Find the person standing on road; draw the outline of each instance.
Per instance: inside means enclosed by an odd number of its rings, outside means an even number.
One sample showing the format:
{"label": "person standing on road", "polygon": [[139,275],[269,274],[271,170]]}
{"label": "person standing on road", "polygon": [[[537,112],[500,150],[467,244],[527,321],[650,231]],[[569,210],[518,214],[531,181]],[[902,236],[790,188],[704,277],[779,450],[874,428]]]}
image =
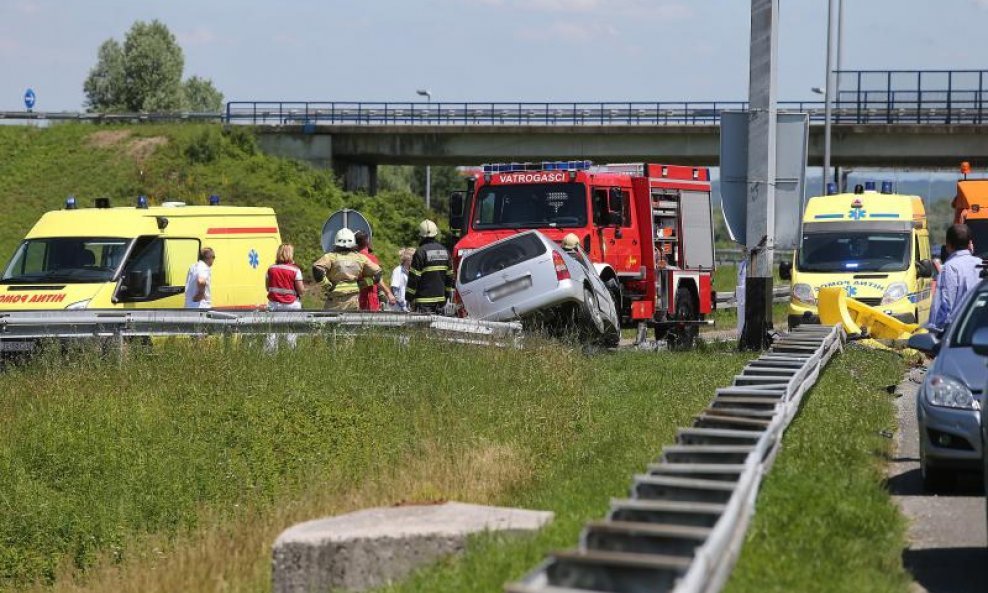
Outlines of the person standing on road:
{"label": "person standing on road", "polygon": [[943,264],[937,283],[931,307],[931,316],[928,324],[931,328],[942,329],[952,320],[959,303],[966,294],[980,282],[980,267],[982,260],[972,254],[973,248],[969,229],[966,224],[953,224],[946,232],[946,246],[947,257]]}
{"label": "person standing on road", "polygon": [[[364,279],[360,281],[359,301],[360,309],[370,311],[380,311],[383,297],[391,306],[396,302],[395,298],[388,286],[380,281],[380,276],[373,279]],[[358,253],[362,254],[375,264],[380,265],[379,259],[372,253],[370,238],[366,232],[360,230],[355,233],[355,239]]]}
{"label": "person standing on road", "polygon": [[185,288],[185,308],[196,309],[212,309],[211,294],[211,267],[215,260],[215,251],[209,247],[203,247],[200,252],[198,261],[191,266],[188,271]]}
{"label": "person standing on road", "polygon": [[412,257],[406,293],[411,306],[411,310],[415,312],[438,313],[444,310],[447,302],[451,302],[454,290],[453,283],[453,273],[449,254],[445,247],[438,242],[438,227],[432,220],[424,220],[419,224],[420,245]]}
{"label": "person standing on road", "polygon": [[[303,279],[301,269],[294,263],[294,247],[290,244],[282,244],[278,249],[276,255],[276,263],[269,267],[266,274],[266,283],[269,311],[296,311],[302,309],[301,297],[304,291]],[[272,333],[267,336],[266,347],[269,351],[277,349],[278,341],[277,334]],[[286,335],[286,340],[290,347],[295,348],[297,341],[297,334],[291,333]]]}
{"label": "person standing on road", "polygon": [[312,265],[312,272],[315,280],[324,284],[328,289],[324,310],[359,310],[359,283],[362,279],[380,277],[381,268],[364,255],[356,251],[355,233],[346,227],[336,233],[333,251],[325,254]]}
{"label": "person standing on road", "polygon": [[406,289],[408,282],[411,262],[415,252],[414,248],[403,248],[398,251],[399,261],[399,265],[395,267],[392,272],[390,284],[392,293],[396,299],[396,303],[394,309],[401,312],[409,312],[409,306],[406,300]]}

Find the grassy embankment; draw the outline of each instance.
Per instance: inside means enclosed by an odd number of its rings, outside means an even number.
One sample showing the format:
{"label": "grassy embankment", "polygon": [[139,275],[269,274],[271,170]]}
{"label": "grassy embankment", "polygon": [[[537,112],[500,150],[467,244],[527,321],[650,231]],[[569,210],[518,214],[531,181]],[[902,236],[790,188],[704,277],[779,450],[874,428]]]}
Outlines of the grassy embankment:
{"label": "grassy embankment", "polygon": [[857,591],[906,593],[911,579],[902,567],[901,553],[905,543],[905,523],[882,484],[885,474],[884,467],[893,443],[880,432],[896,428],[895,411],[885,386],[898,383],[906,366],[898,356],[890,353],[850,348],[834,359],[803,405],[803,409],[785,435],[781,452],[762,486],[754,516],[742,554],[725,591],[732,593],[776,591]]}
{"label": "grassy embankment", "polygon": [[558,519],[538,537],[497,542],[485,540],[463,565],[479,568],[457,573],[461,590],[492,590],[530,568],[550,549],[574,545],[581,523],[604,513],[609,497],[624,495],[631,475],[642,468],[705,403],[741,367],[746,356],[718,350],[660,356],[633,352],[589,358],[561,345],[536,345],[523,351],[479,349],[414,340],[407,348],[380,336],[333,344],[328,338],[272,358],[249,346],[209,342],[175,343],[130,356],[122,366],[90,356],[66,360],[54,356],[6,374],[0,388],[0,536],[0,588],[20,588],[35,580],[40,591],[177,591],[266,590],[270,576],[270,546],[279,531],[298,521],[375,505],[452,499],[554,510]]}
{"label": "grassy embankment", "polygon": [[329,213],[345,206],[365,213],[374,225],[376,248],[386,266],[396,265],[396,248],[416,242],[416,224],[427,214],[420,198],[409,193],[391,192],[372,197],[343,192],[336,184],[330,172],[313,169],[307,165],[262,154],[248,129],[235,127],[225,131],[217,125],[174,124],[119,126],[68,124],[46,128],[0,126],[0,208],[5,213],[0,228],[0,260],[7,261],[19,241],[43,212],[63,207],[66,196],[75,194],[81,207],[91,207],[94,197],[109,196],[114,206],[133,206],[139,193],[147,195],[153,205],[169,199],[195,204],[205,204],[210,194],[219,194],[224,204],[268,206],[276,209],[283,239],[296,244],[296,257],[304,269],[321,253],[320,230]]}

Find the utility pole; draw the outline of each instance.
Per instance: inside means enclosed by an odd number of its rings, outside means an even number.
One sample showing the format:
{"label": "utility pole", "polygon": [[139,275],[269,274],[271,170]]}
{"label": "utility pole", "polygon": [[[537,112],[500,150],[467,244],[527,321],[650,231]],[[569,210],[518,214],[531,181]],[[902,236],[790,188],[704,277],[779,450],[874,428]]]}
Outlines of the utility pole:
{"label": "utility pole", "polygon": [[775,211],[776,143],[777,114],[776,95],[777,33],[778,26],[779,0],[751,0],[751,14],[749,90],[748,163],[747,170],[748,190],[746,234],[749,257],[745,290],[745,319],[740,342],[742,349],[760,350],[770,346],[769,332],[772,328],[772,313]]}

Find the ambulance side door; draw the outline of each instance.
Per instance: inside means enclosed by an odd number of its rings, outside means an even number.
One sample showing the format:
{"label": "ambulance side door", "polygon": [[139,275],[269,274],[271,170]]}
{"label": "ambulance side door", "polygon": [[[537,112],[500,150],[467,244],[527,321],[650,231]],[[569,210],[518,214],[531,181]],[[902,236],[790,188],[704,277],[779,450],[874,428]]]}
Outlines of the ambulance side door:
{"label": "ambulance side door", "polygon": [[138,238],[121,274],[113,299],[125,308],[146,309],[183,308],[185,300],[184,296],[186,276],[189,268],[198,258],[199,240],[191,238],[169,238],[146,236]]}
{"label": "ambulance side door", "polygon": [[[933,278],[917,277],[916,286],[917,299],[916,303],[917,307],[917,323],[922,324],[928,322],[932,301],[932,292]],[[915,246],[914,265],[917,269],[920,261],[923,260],[931,261],[931,250],[928,234],[919,233],[915,233]]]}

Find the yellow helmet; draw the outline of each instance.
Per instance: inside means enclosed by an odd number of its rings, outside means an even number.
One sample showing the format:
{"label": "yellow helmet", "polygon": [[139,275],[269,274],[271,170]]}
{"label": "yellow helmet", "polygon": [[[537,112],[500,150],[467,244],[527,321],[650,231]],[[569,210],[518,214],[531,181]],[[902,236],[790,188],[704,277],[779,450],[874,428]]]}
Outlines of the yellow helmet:
{"label": "yellow helmet", "polygon": [[419,234],[421,238],[434,238],[438,236],[439,231],[436,223],[430,220],[423,220],[419,226]]}
{"label": "yellow helmet", "polygon": [[576,249],[579,245],[579,239],[577,235],[573,233],[568,233],[563,239],[561,245],[564,250],[571,251]]}

